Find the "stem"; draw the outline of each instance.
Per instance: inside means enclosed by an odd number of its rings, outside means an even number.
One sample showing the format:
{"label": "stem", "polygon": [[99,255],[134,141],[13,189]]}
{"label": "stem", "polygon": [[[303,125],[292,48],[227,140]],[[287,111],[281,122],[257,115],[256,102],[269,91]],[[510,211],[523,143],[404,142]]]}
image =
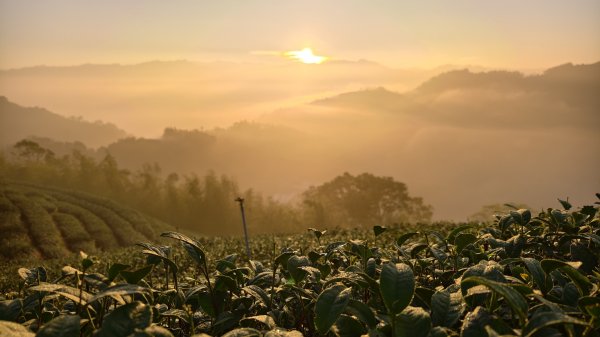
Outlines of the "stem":
{"label": "stem", "polygon": [[272,238],[273,243],[272,256],[272,267],[273,265],[272,282],[270,296],[270,304],[269,302],[270,311],[273,312],[273,298],[275,290],[274,291],[275,286],[276,272],[278,266],[275,260],[276,259],[275,254],[276,245],[274,235]]}
{"label": "stem", "polygon": [[94,325],[94,321],[91,314],[89,310],[89,307],[86,307],[86,312],[90,322],[91,323],[94,330],[98,329],[97,328],[95,324]]}
{"label": "stem", "polygon": [[173,274],[174,286],[177,293],[178,293],[178,285],[177,274],[175,269],[172,270]]}
{"label": "stem", "polygon": [[204,268],[200,268],[207,282],[210,298],[211,296],[211,301],[215,315],[216,316],[218,316],[218,310],[214,297],[212,285],[210,281],[210,277],[208,272],[208,268],[207,264],[206,259],[203,260]]}
{"label": "stem", "polygon": [[77,307],[77,313],[80,314],[81,310],[82,297],[83,289],[83,285],[85,273],[83,270],[81,279],[79,279],[79,276],[77,272],[76,271],[76,276],[79,289],[79,301]]}
{"label": "stem", "polygon": [[164,264],[165,270],[166,284],[166,288],[168,291],[169,283],[169,271],[168,273],[169,267],[168,265],[165,261]]}
{"label": "stem", "polygon": [[275,290],[274,291],[275,286],[275,282],[276,276],[277,265],[274,264],[274,266],[272,276],[272,282],[270,296],[270,303],[269,303],[271,313],[273,310],[273,298]]}

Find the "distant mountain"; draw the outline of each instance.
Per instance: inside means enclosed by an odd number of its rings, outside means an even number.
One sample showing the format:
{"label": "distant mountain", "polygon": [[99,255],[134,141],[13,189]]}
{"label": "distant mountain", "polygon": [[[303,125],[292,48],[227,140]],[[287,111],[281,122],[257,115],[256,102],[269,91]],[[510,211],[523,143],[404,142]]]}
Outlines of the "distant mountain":
{"label": "distant mountain", "polygon": [[204,174],[210,170],[240,179],[247,186],[254,187],[259,186],[261,191],[273,192],[272,186],[285,182],[290,177],[282,172],[289,167],[301,167],[304,158],[310,154],[306,148],[309,138],[296,130],[286,127],[247,122],[239,122],[227,128],[214,129],[209,131],[185,130],[170,128],[165,129],[163,135],[158,138],[125,138],[100,149],[99,154],[108,153],[115,157],[121,166],[131,169],[137,169],[146,164],[159,163],[163,173],[177,172],[182,174],[197,173]]}
{"label": "distant mountain", "polygon": [[282,59],[264,63],[158,61],[127,65],[117,64],[89,64],[73,66],[41,66],[7,70],[0,70],[0,93],[22,104],[43,106],[66,115],[80,115],[89,120],[101,120],[114,123],[138,136],[155,137],[166,127],[195,129],[227,126],[244,119],[253,119],[269,111],[284,107],[296,106],[316,99],[359,88],[384,86],[396,90],[409,90],[440,71],[435,70],[417,69],[393,69],[371,61],[352,61],[334,60],[318,65],[309,65]]}
{"label": "distant mountain", "polygon": [[315,101],[311,104],[329,106],[339,106],[357,108],[365,108],[371,110],[390,110],[398,108],[398,104],[404,101],[405,97],[401,94],[380,87],[378,88],[340,94],[334,97],[326,98]]}
{"label": "distant mountain", "polygon": [[[226,128],[200,128],[191,122],[183,129],[173,123],[181,107],[192,109],[192,103],[170,99],[160,93],[143,93],[146,82],[160,80],[151,73],[158,71],[153,64],[147,64],[147,79],[139,66],[118,68],[125,86],[127,70],[134,72],[140,95],[135,97],[155,109],[143,115],[128,110],[132,101],[126,96],[97,87],[87,92],[101,96],[116,95],[106,107],[135,123],[142,124],[155,113],[159,113],[163,122],[163,135],[124,138],[101,147],[95,152],[98,159],[108,152],[114,156],[121,167],[135,171],[144,165],[144,169],[155,170],[158,162],[163,175],[176,172],[186,180],[193,173],[204,174],[209,170],[232,177],[244,188],[252,188],[286,200],[314,185],[320,184],[344,172],[356,173],[365,172],[392,177],[407,184],[410,189],[433,205],[435,219],[464,219],[478,206],[516,198],[536,208],[554,206],[557,197],[569,197],[576,203],[584,203],[600,189],[597,168],[600,164],[598,135],[600,131],[600,63],[588,65],[562,65],[534,75],[505,71],[474,72],[469,70],[448,71],[402,93],[384,83],[363,86],[370,89],[318,96],[278,109],[251,122],[240,122]],[[214,114],[226,113],[229,107],[256,99],[248,89],[259,87],[257,95],[280,87],[273,73],[263,72],[261,81],[235,82],[236,74],[245,70],[231,66],[225,76],[229,80],[247,87],[221,95],[203,91],[220,81],[206,73],[196,73],[206,86],[195,87],[183,93],[204,104],[214,104]],[[344,61],[321,67],[294,68],[299,82],[290,81],[285,85],[309,86],[315,83],[320,91],[326,81],[322,73],[337,69],[339,74],[351,77]],[[63,153],[74,147],[82,151],[81,145],[61,138],[61,144],[42,139],[37,139],[57,153]],[[167,80],[163,86],[179,94],[177,86]],[[365,63],[364,67],[386,71],[377,64]],[[194,110],[194,117],[205,118],[202,110]],[[72,85],[83,81],[72,74]],[[170,64],[187,70],[190,64]],[[78,139],[87,140],[88,133]]]}
{"label": "distant mountain", "polygon": [[79,118],[62,116],[42,108],[34,107],[23,107],[9,101],[6,97],[0,96],[0,146],[9,146],[24,138],[32,136],[50,138],[56,141],[68,142],[83,141],[87,146],[96,147],[108,144],[127,136],[127,133],[112,124],[98,121],[94,122],[90,122]]}
{"label": "distant mountain", "polygon": [[559,95],[563,99],[573,95],[577,97],[571,97],[572,103],[579,102],[587,105],[589,99],[599,103],[600,95],[596,94],[600,91],[600,62],[592,64],[574,65],[570,63],[551,68],[538,75],[526,76],[518,72],[499,71],[481,72],[474,73],[468,70],[458,70],[446,72],[436,76],[425,82],[414,91],[423,94],[438,94],[448,90],[471,89],[481,90],[486,89],[508,91],[546,92]]}
{"label": "distant mountain", "polygon": [[374,118],[383,113],[390,113],[400,116],[416,116],[440,123],[497,127],[521,127],[522,122],[540,126],[565,125],[579,126],[588,128],[600,125],[600,114],[598,110],[600,101],[600,62],[589,65],[579,65],[567,64],[548,69],[541,74],[527,76],[519,72],[493,71],[476,73],[469,70],[456,70],[443,73],[426,81],[414,90],[401,94],[381,88],[350,92],[314,101],[312,105],[323,106],[350,111],[359,111]]}

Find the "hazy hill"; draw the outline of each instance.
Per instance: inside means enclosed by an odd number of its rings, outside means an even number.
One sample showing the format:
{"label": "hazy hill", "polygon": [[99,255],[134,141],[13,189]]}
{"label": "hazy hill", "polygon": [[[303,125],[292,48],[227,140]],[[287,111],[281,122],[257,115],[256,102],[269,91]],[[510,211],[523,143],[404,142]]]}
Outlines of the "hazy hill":
{"label": "hazy hill", "polygon": [[0,70],[0,93],[21,104],[41,106],[64,115],[80,115],[89,120],[99,119],[116,124],[137,136],[158,137],[165,127],[195,129],[227,126],[244,119],[253,119],[266,112],[279,108],[292,106],[339,93],[367,87],[385,86],[397,90],[408,90],[440,71],[413,69],[393,69],[374,62],[334,60],[317,66],[276,59],[268,63],[198,62],[183,61],[151,62],[131,65],[109,64],[91,64],[63,67],[43,66],[6,70]]}
{"label": "hazy hill", "polygon": [[357,172],[365,171],[383,175],[392,175],[434,205],[434,218],[463,218],[476,210],[479,205],[510,201],[516,196],[534,208],[554,206],[556,196],[570,197],[582,203],[587,202],[600,187],[600,177],[596,168],[600,166],[600,142],[600,63],[587,65],[561,65],[536,75],[526,75],[516,72],[495,71],[489,72],[451,71],[435,76],[413,90],[401,93],[382,88],[349,92],[316,101],[312,104],[279,110],[263,117],[263,121],[320,132],[324,144],[335,144],[329,162],[343,163]]}
{"label": "hazy hill", "polygon": [[[288,127],[247,122],[239,122],[227,128],[219,128],[208,131],[186,130],[167,128],[160,138],[126,138],[100,149],[101,153],[111,153],[122,166],[133,169],[148,163],[158,163],[164,174],[175,172],[186,174],[194,172],[203,174],[209,171],[230,175],[241,182],[244,188],[256,188],[260,191],[279,195],[299,191],[307,187],[307,183],[298,184],[291,181],[290,177],[300,169],[313,174],[324,166],[305,167],[307,161],[314,162],[314,157],[324,150],[314,151],[314,139],[303,133]],[[285,189],[280,186],[286,180]]]}
{"label": "hazy hill", "polygon": [[83,141],[87,146],[97,147],[103,145],[108,144],[126,136],[126,132],[116,127],[115,125],[98,121],[94,122],[90,122],[79,118],[68,118],[38,107],[23,107],[11,102],[5,97],[0,96],[0,146],[4,146],[11,145],[20,140],[30,136],[45,137],[60,141]]}
{"label": "hazy hill", "polygon": [[433,123],[455,124],[497,128],[503,126],[511,128],[548,127],[567,126],[590,128],[597,128],[600,122],[598,110],[600,106],[600,62],[589,65],[577,65],[567,64],[549,69],[541,74],[526,76],[519,72],[497,71],[475,73],[468,70],[449,71],[429,79],[414,90],[401,95],[383,88],[350,92],[315,101],[315,105],[348,110],[359,110],[363,113],[371,113],[375,119],[381,112],[388,112],[396,115],[415,116],[429,120]]}
{"label": "hazy hill", "polygon": [[[159,163],[163,173],[204,174],[210,170],[233,177],[244,188],[254,188],[269,195],[288,199],[314,185],[330,180],[343,172],[353,173],[370,172],[376,175],[394,177],[434,206],[434,219],[464,219],[482,206],[517,199],[535,208],[555,206],[556,197],[570,197],[577,204],[585,204],[600,188],[599,165],[600,135],[599,64],[589,65],[563,65],[535,75],[496,71],[490,72],[450,71],[430,79],[411,91],[399,92],[378,86],[377,89],[352,91],[273,111],[251,122],[241,122],[225,128],[191,130],[169,127],[158,137],[130,137],[112,143],[98,150],[98,159],[105,153],[112,154],[123,167],[136,170],[145,164]],[[169,110],[163,110],[165,118],[176,118]],[[225,95],[220,100],[228,104]]]}

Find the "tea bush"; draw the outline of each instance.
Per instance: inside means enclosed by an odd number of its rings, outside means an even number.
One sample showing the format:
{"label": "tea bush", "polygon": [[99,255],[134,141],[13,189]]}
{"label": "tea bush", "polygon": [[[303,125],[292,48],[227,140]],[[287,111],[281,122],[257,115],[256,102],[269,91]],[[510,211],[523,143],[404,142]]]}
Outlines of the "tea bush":
{"label": "tea bush", "polygon": [[122,207],[111,201],[79,192],[63,190],[16,182],[9,183],[2,181],[0,185],[0,259],[61,258],[81,250],[96,253],[98,249],[107,250],[125,246],[131,246],[137,242],[158,239],[161,231],[173,229],[172,227],[126,207]]}
{"label": "tea bush", "polygon": [[0,334],[29,336],[130,336],[419,336],[600,336],[600,268],[600,224],[597,205],[574,209],[567,201],[561,201],[561,208],[548,209],[535,216],[523,208],[498,216],[493,225],[469,224],[439,228],[435,224],[400,228],[376,226],[371,230],[311,230],[303,235],[253,238],[253,260],[244,259],[242,240],[230,238],[194,238],[170,230],[161,234],[170,245],[140,242],[137,257],[130,252],[90,257],[82,253],[76,264],[64,266],[60,272],[30,265],[17,271],[21,280],[0,304]]}

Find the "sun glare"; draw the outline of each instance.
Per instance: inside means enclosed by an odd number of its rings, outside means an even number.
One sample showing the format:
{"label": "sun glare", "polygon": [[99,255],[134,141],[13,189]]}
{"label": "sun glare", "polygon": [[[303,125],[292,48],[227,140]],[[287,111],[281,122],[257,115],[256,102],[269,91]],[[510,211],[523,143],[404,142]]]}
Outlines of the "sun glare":
{"label": "sun glare", "polygon": [[314,55],[314,54],[311,48],[306,48],[296,51],[289,51],[284,54],[287,58],[293,59],[306,64],[319,64],[327,60],[327,57],[323,56]]}

